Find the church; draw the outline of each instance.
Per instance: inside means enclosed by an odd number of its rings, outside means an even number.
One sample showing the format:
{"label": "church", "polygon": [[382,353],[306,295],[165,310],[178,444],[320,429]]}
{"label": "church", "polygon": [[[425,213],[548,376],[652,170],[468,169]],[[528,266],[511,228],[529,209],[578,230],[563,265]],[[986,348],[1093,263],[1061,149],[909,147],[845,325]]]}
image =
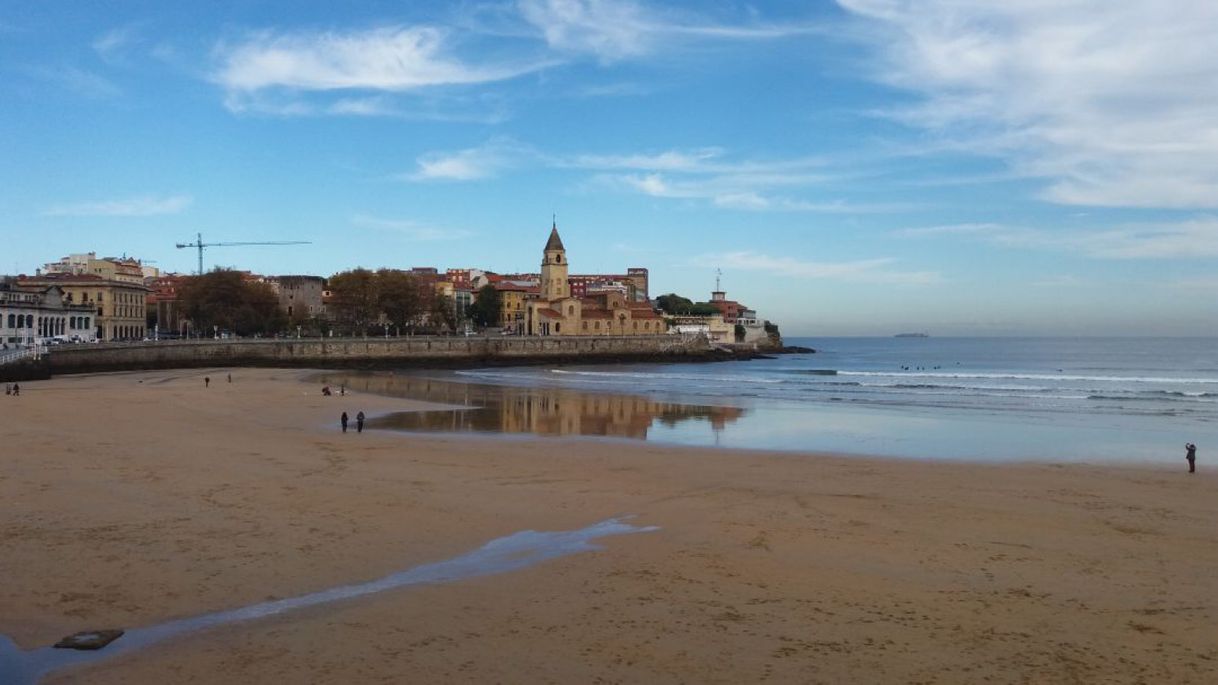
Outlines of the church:
{"label": "church", "polygon": [[557,336],[655,335],[666,332],[664,320],[653,309],[649,301],[637,302],[629,300],[620,292],[606,292],[583,297],[573,297],[569,280],[569,266],[564,248],[555,223],[544,248],[537,298],[526,302],[525,330],[528,335]]}

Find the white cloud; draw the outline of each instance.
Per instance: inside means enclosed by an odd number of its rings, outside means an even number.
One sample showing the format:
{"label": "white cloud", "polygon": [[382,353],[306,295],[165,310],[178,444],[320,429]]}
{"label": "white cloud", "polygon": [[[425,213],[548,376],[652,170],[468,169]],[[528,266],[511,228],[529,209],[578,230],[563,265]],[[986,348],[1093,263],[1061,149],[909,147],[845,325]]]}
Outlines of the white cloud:
{"label": "white cloud", "polygon": [[685,175],[676,178],[659,173],[643,174],[599,174],[593,178],[603,186],[638,192],[652,197],[708,201],[716,207],[735,210],[840,213],[859,213],[886,212],[910,209],[908,205],[886,204],[864,205],[850,203],[840,199],[824,202],[815,202],[762,192],[778,186],[814,185],[823,179],[817,175],[749,174],[745,173],[703,176]]}
{"label": "white cloud", "polygon": [[444,228],[425,225],[411,220],[387,219],[363,214],[359,214],[352,217],[351,222],[354,226],[395,233],[416,241],[441,241],[462,239],[472,235],[469,231],[461,229]]}
{"label": "white cloud", "polygon": [[911,209],[911,205],[882,204],[860,205],[841,200],[813,201],[773,193],[778,189],[799,189],[821,185],[838,178],[825,173],[823,160],[811,156],[772,160],[731,160],[723,149],[715,147],[622,154],[584,154],[562,155],[548,154],[508,139],[493,139],[484,145],[451,152],[432,152],[417,158],[417,170],[400,177],[412,181],[437,180],[474,180],[492,177],[503,169],[530,165],[543,168],[576,169],[593,172],[591,182],[604,189],[640,193],[651,197],[703,201],[717,207],[731,210],[849,213],[886,212]]}
{"label": "white cloud", "polygon": [[643,56],[681,40],[700,39],[741,40],[766,40],[810,33],[815,29],[802,25],[770,24],[717,24],[697,16],[655,10],[627,0],[519,0],[518,6],[521,16],[541,34],[552,49],[563,52],[591,54],[605,63]]}
{"label": "white cloud", "polygon": [[863,33],[883,58],[878,78],[924,96],[920,104],[895,110],[892,115],[958,143],[961,149],[1004,158],[1021,174],[1049,180],[1043,197],[1062,204],[1188,208],[1218,206],[1218,87],[1218,65],[1213,46],[1218,44],[1218,3],[1132,0],[1116,3],[1105,0],[1009,0],[838,0],[842,6],[866,20],[870,30]]}
{"label": "white cloud", "polygon": [[803,279],[822,279],[875,284],[916,285],[939,283],[944,279],[937,271],[898,271],[889,269],[897,260],[890,258],[878,258],[845,262],[826,262],[804,261],[792,257],[768,255],[751,251],[736,251],[716,254],[705,254],[694,258],[691,263],[697,266],[723,268],[745,271],[756,271],[768,274]]}
{"label": "white cloud", "polygon": [[[449,53],[449,32],[439,28],[395,26],[348,32],[292,33],[257,32],[234,44],[221,44],[215,51],[221,64],[211,78],[227,90],[226,105],[233,111],[260,110],[266,107],[259,94],[285,92],[294,94],[360,90],[387,93],[400,93],[438,86],[479,84],[506,80],[550,66],[551,62],[533,60],[516,63],[501,61],[483,65],[467,63]],[[341,100],[326,107],[307,106],[308,113],[327,112],[333,107],[337,113],[353,113],[349,102],[345,112]]]}
{"label": "white cloud", "polygon": [[175,195],[166,197],[147,196],[117,200],[113,200],[62,205],[50,208],[43,212],[43,216],[118,216],[133,217],[163,215],[180,213],[192,204],[193,198],[188,195]]}
{"label": "white cloud", "polygon": [[903,229],[894,233],[907,237],[959,237],[975,239],[1005,247],[1032,249],[1050,249],[1074,252],[1096,259],[1181,259],[1218,257],[1218,218],[1205,216],[1176,222],[1130,224],[1104,229],[1064,229],[1050,230],[992,223],[966,224]]}
{"label": "white cloud", "polygon": [[136,33],[134,26],[126,26],[109,30],[96,38],[92,44],[93,49],[104,61],[113,62],[120,59],[124,50],[133,43]]}
{"label": "white cloud", "polygon": [[535,154],[528,148],[507,139],[495,139],[482,146],[451,152],[433,152],[425,154],[416,159],[417,168],[415,172],[403,176],[404,180],[419,181],[440,180],[463,181],[475,180],[492,177],[505,168],[516,165],[524,158]]}

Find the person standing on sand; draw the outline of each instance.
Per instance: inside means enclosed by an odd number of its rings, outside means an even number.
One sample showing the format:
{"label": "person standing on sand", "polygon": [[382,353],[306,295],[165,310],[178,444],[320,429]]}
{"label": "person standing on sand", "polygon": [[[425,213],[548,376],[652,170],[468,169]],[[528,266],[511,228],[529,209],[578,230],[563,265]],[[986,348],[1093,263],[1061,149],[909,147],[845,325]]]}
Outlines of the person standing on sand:
{"label": "person standing on sand", "polygon": [[210,382],[210,378],[206,376],[205,377],[204,379],[205,383],[205,388],[209,387]]}
{"label": "person standing on sand", "polygon": [[358,433],[362,433],[363,425],[364,427],[365,416],[363,412],[359,411],[356,416],[357,430]]}
{"label": "person standing on sand", "polygon": [[227,374],[227,382],[231,384],[232,383],[232,379],[231,372]]}
{"label": "person standing on sand", "polygon": [[14,396],[18,396],[20,391],[20,389],[19,384],[14,383],[12,387],[12,395]]}
{"label": "person standing on sand", "polygon": [[340,420],[342,432],[345,433],[347,432],[348,424],[348,414],[344,411],[341,415]]}
{"label": "person standing on sand", "polygon": [[1189,465],[1189,473],[1195,473],[1196,445],[1190,442],[1191,443],[1186,443],[1186,459]]}

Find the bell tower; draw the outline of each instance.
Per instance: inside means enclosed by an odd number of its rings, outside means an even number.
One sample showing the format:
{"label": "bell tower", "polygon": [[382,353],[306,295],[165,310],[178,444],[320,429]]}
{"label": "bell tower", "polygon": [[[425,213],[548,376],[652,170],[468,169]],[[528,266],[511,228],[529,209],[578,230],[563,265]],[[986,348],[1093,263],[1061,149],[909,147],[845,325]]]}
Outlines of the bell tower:
{"label": "bell tower", "polygon": [[565,249],[557,231],[555,219],[550,235],[543,252],[543,260],[541,265],[540,282],[541,296],[543,300],[551,301],[570,297],[570,288],[568,278],[568,266]]}

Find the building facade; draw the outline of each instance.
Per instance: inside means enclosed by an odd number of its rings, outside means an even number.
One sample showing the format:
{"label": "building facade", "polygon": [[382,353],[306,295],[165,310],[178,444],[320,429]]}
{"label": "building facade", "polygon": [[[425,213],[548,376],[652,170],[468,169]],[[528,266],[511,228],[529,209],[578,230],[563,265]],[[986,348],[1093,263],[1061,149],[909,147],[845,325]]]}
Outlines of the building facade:
{"label": "building facade", "polygon": [[93,312],[91,319],[97,340],[106,341],[137,340],[147,337],[147,295],[150,291],[144,284],[137,264],[134,272],[140,275],[131,281],[131,274],[115,270],[115,277],[109,279],[97,274],[50,273],[39,276],[19,278],[18,287],[24,290],[35,290],[58,286],[62,291],[65,302],[76,305],[87,305]]}
{"label": "building facade", "polygon": [[44,344],[53,339],[66,342],[91,342],[95,340],[94,311],[91,306],[68,303],[62,289],[57,286],[42,288],[24,288],[11,283],[2,283],[0,287],[0,345],[3,349]]}
{"label": "building facade", "polygon": [[324,318],[325,312],[323,297],[326,287],[325,279],[319,276],[301,275],[286,275],[282,276],[267,277],[266,281],[278,295],[280,309],[287,314],[289,322],[293,323]]}

